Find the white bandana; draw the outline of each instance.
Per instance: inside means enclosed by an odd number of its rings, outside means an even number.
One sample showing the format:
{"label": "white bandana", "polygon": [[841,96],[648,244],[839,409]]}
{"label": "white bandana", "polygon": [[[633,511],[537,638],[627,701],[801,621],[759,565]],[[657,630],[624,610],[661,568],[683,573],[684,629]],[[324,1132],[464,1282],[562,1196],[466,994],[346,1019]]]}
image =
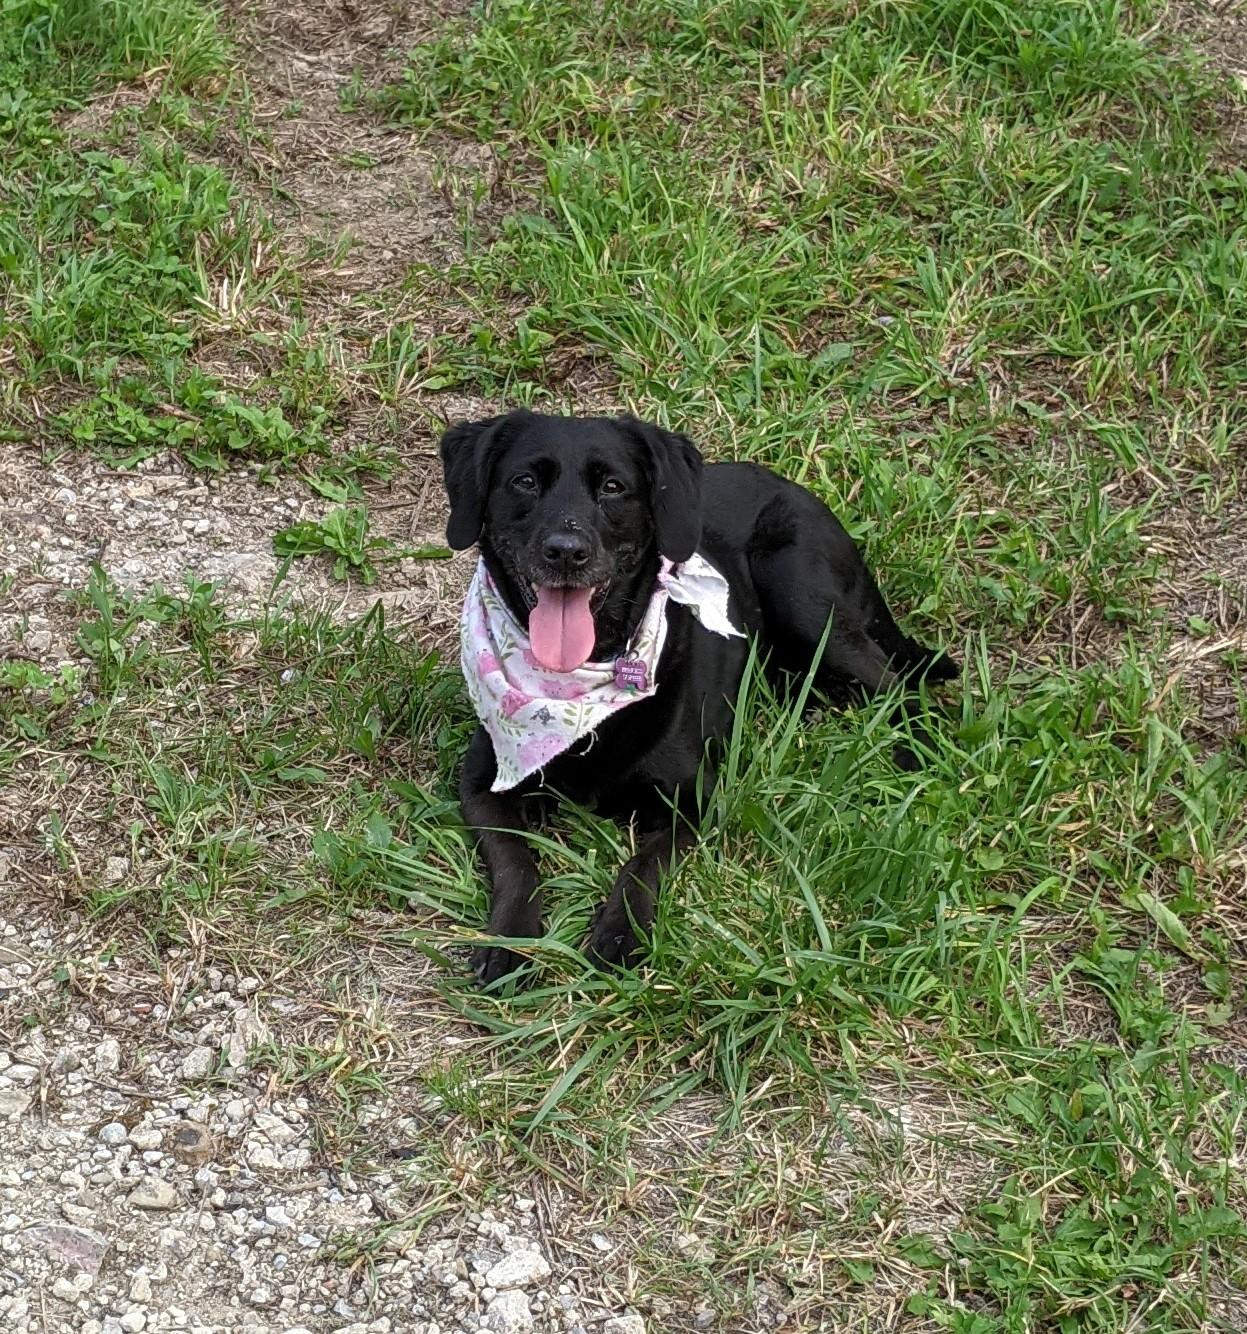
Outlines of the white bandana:
{"label": "white bandana", "polygon": [[465,598],[461,623],[461,665],[467,689],[478,717],[492,738],[496,761],[495,793],[511,789],[592,732],[610,715],[657,691],[656,669],[666,639],[668,599],[687,606],[706,629],[725,637],[744,637],[729,619],[727,578],[697,553],[676,569],[664,559],[657,586],[625,654],[611,662],[589,662],[565,674],[543,667],[531,653],[528,634],[514,619],[481,561]]}

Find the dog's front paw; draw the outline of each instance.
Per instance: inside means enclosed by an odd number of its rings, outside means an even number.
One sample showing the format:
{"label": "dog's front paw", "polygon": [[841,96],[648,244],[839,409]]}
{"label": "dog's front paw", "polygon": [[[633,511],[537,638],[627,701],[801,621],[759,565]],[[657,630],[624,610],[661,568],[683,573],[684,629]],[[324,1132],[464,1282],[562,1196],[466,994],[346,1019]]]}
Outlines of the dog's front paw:
{"label": "dog's front paw", "polygon": [[490,989],[523,969],[528,962],[525,957],[509,949],[499,946],[481,946],[474,950],[472,956],[472,968],[477,983],[481,988]]}
{"label": "dog's front paw", "polygon": [[600,912],[594,921],[585,948],[585,953],[591,964],[600,969],[627,968],[635,962],[639,947],[637,937],[631,924],[626,918],[621,920],[612,914]]}

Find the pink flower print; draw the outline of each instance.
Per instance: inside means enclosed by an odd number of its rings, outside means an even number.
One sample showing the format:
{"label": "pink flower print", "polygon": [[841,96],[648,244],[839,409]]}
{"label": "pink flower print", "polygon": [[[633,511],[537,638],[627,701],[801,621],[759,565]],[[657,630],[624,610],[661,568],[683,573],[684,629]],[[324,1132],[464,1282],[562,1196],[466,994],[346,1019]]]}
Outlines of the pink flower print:
{"label": "pink flower print", "polygon": [[514,689],[508,689],[500,701],[500,709],[507,718],[511,718],[522,708],[533,702],[531,697]]}
{"label": "pink flower print", "polygon": [[539,769],[562,752],[566,747],[566,740],[558,736],[543,736],[533,738],[527,741],[520,747],[519,753],[520,769],[529,773]]}
{"label": "pink flower print", "polygon": [[491,651],[480,651],[477,656],[477,668],[478,674],[483,675],[500,672],[502,667],[497,658]]}
{"label": "pink flower print", "polygon": [[581,699],[587,692],[587,688],[581,683],[574,680],[561,681],[557,680],[548,680],[543,683],[543,692],[548,698],[566,701]]}

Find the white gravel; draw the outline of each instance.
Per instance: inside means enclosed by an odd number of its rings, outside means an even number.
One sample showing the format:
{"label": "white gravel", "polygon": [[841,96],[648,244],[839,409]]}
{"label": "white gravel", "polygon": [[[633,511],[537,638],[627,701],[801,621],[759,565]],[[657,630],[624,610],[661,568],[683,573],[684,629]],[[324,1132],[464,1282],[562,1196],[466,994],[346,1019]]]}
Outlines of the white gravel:
{"label": "white gravel", "polygon": [[[80,928],[0,921],[0,1223],[0,1328],[8,1334],[159,1334],[163,1331],[382,1334],[467,1334],[472,1331],[640,1334],[645,1324],[630,1313],[605,1309],[559,1273],[538,1232],[532,1200],[503,1197],[486,1204],[469,1200],[420,1231],[402,1224],[413,1212],[402,1182],[390,1174],[356,1177],[318,1143],[305,1099],[274,1097],[267,1074],[241,1068],[233,1060],[241,1015],[277,1030],[282,1013],[255,979],[216,977],[175,1013],[157,1001],[138,1026],[114,1003],[158,986],[135,959],[82,954]],[[69,963],[82,991],[68,997],[62,984]]]}
{"label": "white gravel", "polygon": [[[95,564],[125,593],[140,595],[159,587],[172,594],[183,594],[189,581],[213,585],[223,603],[233,611],[255,611],[272,602],[317,607],[344,619],[365,613],[378,599],[400,616],[413,612],[443,634],[453,621],[472,562],[402,559],[378,562],[375,586],[333,580],[328,559],[295,559],[279,584],[283,561],[273,553],[273,534],[299,520],[320,518],[332,507],[294,474],[263,475],[256,467],[241,467],[204,479],[175,455],[158,454],[123,472],[85,454],[65,461],[66,472],[48,468],[36,450],[8,445],[0,475],[0,579],[9,579],[8,611],[0,614],[0,642],[12,642],[47,669],[84,661],[75,637],[78,616],[67,614],[67,599],[82,592]],[[398,547],[440,546],[443,540],[439,490],[433,511],[425,513],[428,496],[403,484],[392,491],[380,487],[370,512],[375,533],[390,536]],[[104,870],[105,883],[121,883],[130,868],[125,857],[113,856]]]}

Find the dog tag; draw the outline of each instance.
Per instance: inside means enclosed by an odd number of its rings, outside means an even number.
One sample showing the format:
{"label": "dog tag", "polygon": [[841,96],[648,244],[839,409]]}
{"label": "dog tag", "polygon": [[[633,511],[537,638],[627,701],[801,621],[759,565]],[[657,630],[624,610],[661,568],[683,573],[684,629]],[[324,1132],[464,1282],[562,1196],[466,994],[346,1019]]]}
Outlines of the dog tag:
{"label": "dog tag", "polygon": [[616,688],[643,691],[647,688],[648,678],[648,671],[646,663],[637,657],[622,657],[616,660],[614,668],[614,676]]}

